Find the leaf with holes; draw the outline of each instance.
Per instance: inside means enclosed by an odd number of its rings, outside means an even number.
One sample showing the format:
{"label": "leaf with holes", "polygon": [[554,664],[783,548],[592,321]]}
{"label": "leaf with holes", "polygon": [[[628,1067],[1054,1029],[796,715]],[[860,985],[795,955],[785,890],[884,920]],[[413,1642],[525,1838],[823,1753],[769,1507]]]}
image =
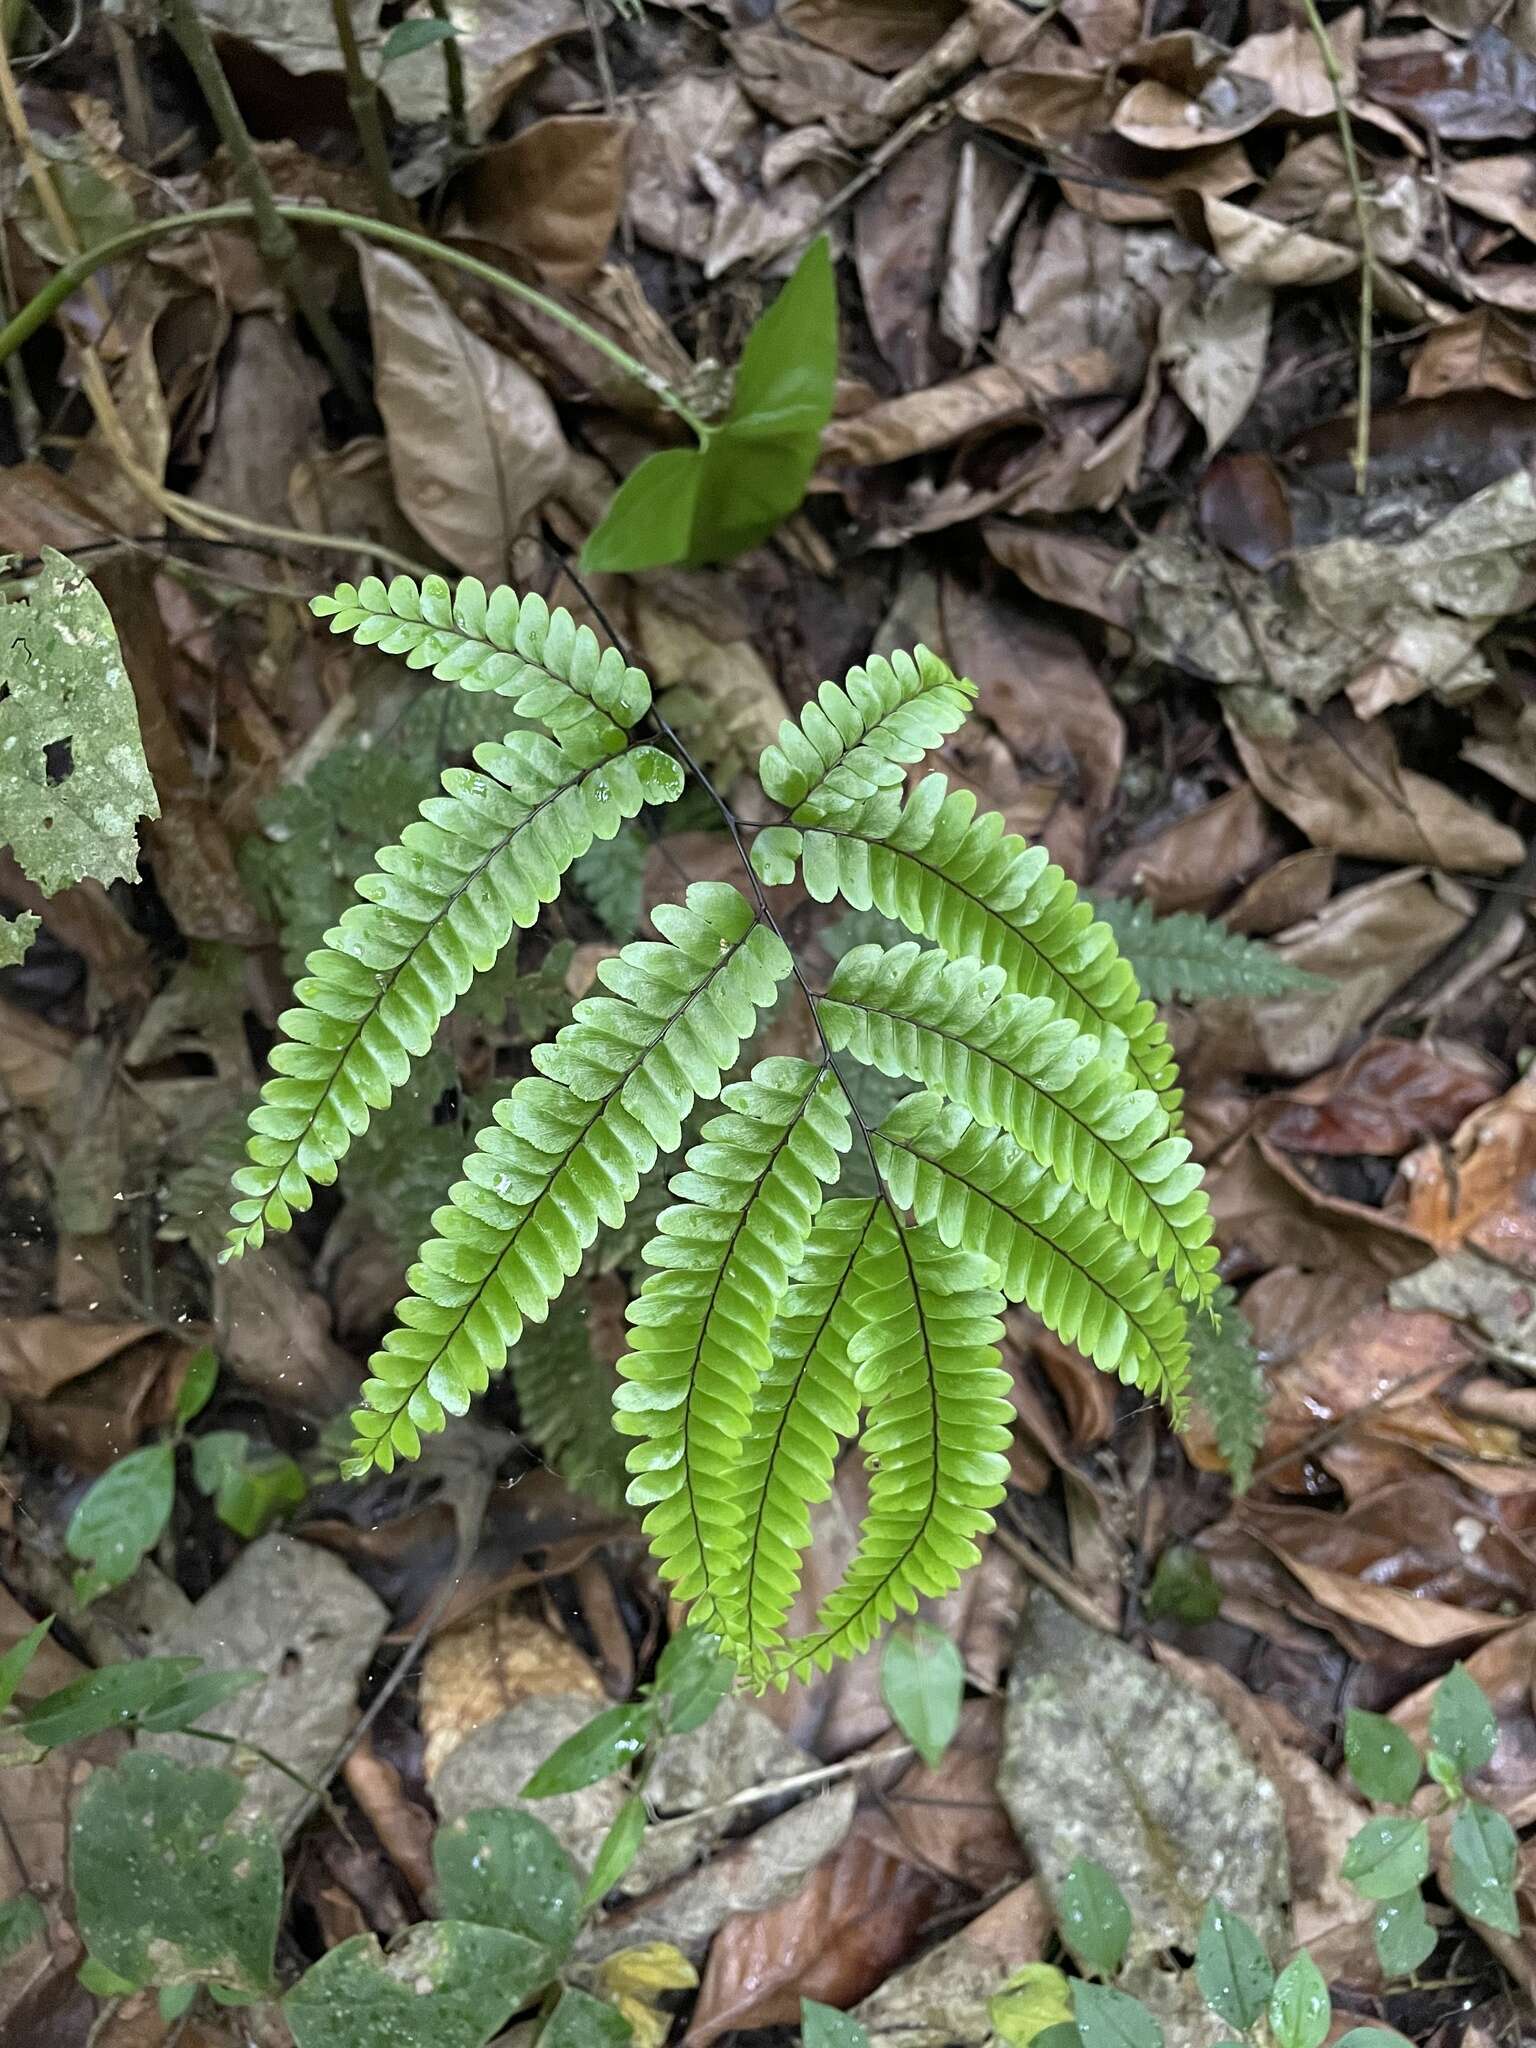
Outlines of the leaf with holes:
{"label": "leaf with holes", "polygon": [[187,1768],[164,1757],[138,1753],[90,1775],[71,1829],[70,1872],[80,1932],[93,1959],[133,1986],[209,1984],[256,1996],[269,1992],[282,1892],[282,1860],[270,1828],[237,1820],[240,1782],[226,1770]]}
{"label": "leaf with holes", "polygon": [[42,566],[29,599],[0,606],[0,841],[8,841],[24,872],[49,895],[89,876],[104,882],[137,879],[137,820],[159,817],[159,806],[143,751],[134,694],[108,608],[82,571],[52,548],[42,549]]}

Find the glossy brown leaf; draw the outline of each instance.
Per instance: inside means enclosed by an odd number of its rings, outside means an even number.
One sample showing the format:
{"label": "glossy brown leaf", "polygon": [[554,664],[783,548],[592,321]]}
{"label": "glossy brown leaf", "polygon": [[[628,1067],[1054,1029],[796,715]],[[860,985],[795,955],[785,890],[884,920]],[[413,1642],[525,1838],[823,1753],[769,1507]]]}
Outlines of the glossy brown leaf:
{"label": "glossy brown leaf", "polygon": [[1417,47],[1398,55],[1388,41],[1363,54],[1360,85],[1366,99],[1404,114],[1412,123],[1445,141],[1480,141],[1536,135],[1536,61],[1499,29],[1489,25],[1458,46],[1440,38],[1436,47]]}
{"label": "glossy brown leaf", "polygon": [[1449,1137],[1469,1114],[1497,1094],[1501,1077],[1497,1068],[1474,1048],[1446,1041],[1422,1042],[1375,1038],[1364,1045],[1341,1066],[1296,1087],[1266,1118],[1266,1135],[1273,1146],[1296,1153],[1363,1154],[1395,1158],[1421,1139]]}

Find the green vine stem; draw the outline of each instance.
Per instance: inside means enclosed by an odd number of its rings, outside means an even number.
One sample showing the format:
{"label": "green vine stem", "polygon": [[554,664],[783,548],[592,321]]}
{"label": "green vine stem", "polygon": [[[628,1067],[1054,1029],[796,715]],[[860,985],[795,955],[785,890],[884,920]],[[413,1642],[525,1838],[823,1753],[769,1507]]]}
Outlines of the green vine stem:
{"label": "green vine stem", "polygon": [[[417,231],[341,209],[273,201],[276,214],[287,223],[353,233],[401,249],[428,262],[443,262],[530,306],[582,339],[666,406],[689,427],[701,445],[707,445],[712,429],[673,389],[667,380],[556,300],[489,263]],[[96,271],[170,235],[210,227],[254,224],[254,209],[249,201],[237,201],[147,221],[101,242],[63,266],[0,331],[0,365],[9,359]]]}
{"label": "green vine stem", "polygon": [[454,33],[441,39],[448,109],[450,160],[455,162],[467,155],[470,147],[464,68],[455,25],[446,0],[430,0],[431,12],[436,19],[446,24]]}
{"label": "green vine stem", "polygon": [[383,127],[376,83],[366,73],[349,0],[331,0],[332,15],[345,75],[349,107],[377,202],[386,219],[408,226],[410,217],[394,186],[388,148]]}

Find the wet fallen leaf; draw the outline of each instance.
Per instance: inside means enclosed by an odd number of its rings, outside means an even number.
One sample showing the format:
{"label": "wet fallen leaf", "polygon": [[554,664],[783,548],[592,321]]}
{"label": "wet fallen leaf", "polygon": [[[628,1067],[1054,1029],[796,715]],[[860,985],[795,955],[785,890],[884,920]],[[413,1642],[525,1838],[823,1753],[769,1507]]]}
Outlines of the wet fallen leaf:
{"label": "wet fallen leaf", "polygon": [[1420,47],[1397,55],[1389,44],[1376,46],[1361,59],[1361,91],[1366,100],[1397,111],[1443,141],[1480,141],[1536,134],[1536,61],[1497,27],[1487,26],[1458,48],[1441,39],[1437,47]]}
{"label": "wet fallen leaf", "polygon": [[1017,1885],[958,1932],[892,1974],[855,2008],[854,2016],[875,2043],[888,2042],[904,2048],[980,2048],[995,2036],[988,2003],[1019,1966],[1044,1954],[1054,1929],[1054,1918],[1037,1880]]}
{"label": "wet fallen leaf", "polygon": [[1364,1154],[1395,1158],[1421,1139],[1450,1137],[1467,1116],[1498,1093],[1501,1077],[1494,1065],[1472,1047],[1446,1041],[1417,1043],[1399,1039],[1371,1039],[1340,1067],[1317,1076],[1291,1091],[1266,1117],[1265,1130],[1271,1145],[1297,1153]]}
{"label": "wet fallen leaf", "polygon": [[0,1321],[0,1388],[7,1396],[43,1399],[67,1383],[90,1372],[155,1332],[154,1324],[46,1315]]}

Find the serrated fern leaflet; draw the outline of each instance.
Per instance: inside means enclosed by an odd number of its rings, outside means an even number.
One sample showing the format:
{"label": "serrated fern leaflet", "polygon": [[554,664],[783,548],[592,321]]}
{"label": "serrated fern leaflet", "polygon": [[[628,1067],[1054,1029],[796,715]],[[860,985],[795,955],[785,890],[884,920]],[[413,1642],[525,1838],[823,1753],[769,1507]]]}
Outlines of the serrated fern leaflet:
{"label": "serrated fern leaflet", "polygon": [[[581,1276],[657,1212],[652,1169],[682,1148],[697,1104],[716,1101],[647,1242],[614,1411],[628,1477],[663,1576],[757,1683],[781,1681],[862,1649],[891,1617],[949,1589],[973,1560],[1005,1483],[1010,1404],[997,1346],[1004,1299],[1023,1303],[1103,1369],[1183,1410],[1191,1380],[1240,1473],[1255,1441],[1253,1377],[1232,1345],[1211,1339],[1216,1256],[1199,1172],[1177,1127],[1179,1087],[1166,1033],[1110,927],[1057,868],[935,773],[907,791],[907,772],[963,723],[975,690],[922,648],[828,681],[761,755],[761,781],[786,821],[755,828],[756,905],[725,883],[699,883],[651,916],[660,940],[633,943],[598,966],[599,986],[497,1105],[434,1221],[363,1390],[350,1474],[411,1457],[510,1362],[524,1420],[550,1456],[610,1487],[614,1471],[566,1409],[606,1375],[583,1340]],[[436,578],[344,585],[315,608],[341,631],[454,685],[498,692],[550,736],[522,730],[446,777],[307,966],[237,1180],[235,1249],[288,1226],[408,1073],[470,981],[558,894],[565,874],[648,804],[673,801],[683,778],[671,755],[636,741],[651,686],[618,652],[535,599]],[[891,920],[924,941],[856,945],[819,995],[799,976],[823,1042],[820,1060],[773,1056],[732,1078],[795,969],[763,891],[800,877],[812,899]],[[869,1509],[850,1568],[799,1640],[788,1635],[816,1503],[831,1493],[838,1456],[855,1442],[872,1469]],[[1270,958],[1109,905],[1128,942],[1183,973],[1271,973]],[[887,1078],[880,1107],[851,1112],[852,1062]],[[611,922],[629,923],[639,856],[617,864]],[[587,859],[579,885],[601,896],[610,872]]]}

